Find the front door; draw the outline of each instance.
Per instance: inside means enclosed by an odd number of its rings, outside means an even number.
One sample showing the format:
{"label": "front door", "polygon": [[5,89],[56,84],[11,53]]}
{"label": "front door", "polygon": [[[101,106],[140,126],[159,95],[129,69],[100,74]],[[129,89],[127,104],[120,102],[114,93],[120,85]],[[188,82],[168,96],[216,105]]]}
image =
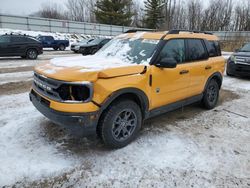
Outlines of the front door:
{"label": "front door", "polygon": [[1,36],[0,37],[0,55],[2,56],[6,56],[10,55],[12,51],[11,48],[10,35],[3,35]]}
{"label": "front door", "polygon": [[190,82],[189,69],[189,65],[184,63],[186,62],[185,39],[173,39],[168,41],[167,41],[160,53],[157,61],[163,58],[174,58],[178,63],[176,68],[159,68],[154,65],[151,66],[152,83],[151,98],[151,109],[159,107],[179,101],[188,97],[188,89]]}

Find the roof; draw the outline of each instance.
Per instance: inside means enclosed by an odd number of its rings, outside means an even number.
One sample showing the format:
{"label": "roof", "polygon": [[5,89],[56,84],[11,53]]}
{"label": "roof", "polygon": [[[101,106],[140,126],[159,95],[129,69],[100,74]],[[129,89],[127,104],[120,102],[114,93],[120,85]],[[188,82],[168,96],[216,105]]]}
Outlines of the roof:
{"label": "roof", "polygon": [[154,39],[159,40],[163,38],[163,40],[167,40],[177,38],[194,38],[198,39],[215,40],[219,40],[217,36],[213,35],[212,33],[196,31],[183,31],[181,30],[177,32],[176,33],[176,29],[175,32],[170,31],[163,31],[155,32],[149,31],[151,32],[145,31],[142,32],[140,31],[131,32],[119,35],[118,38],[137,38],[150,39]]}

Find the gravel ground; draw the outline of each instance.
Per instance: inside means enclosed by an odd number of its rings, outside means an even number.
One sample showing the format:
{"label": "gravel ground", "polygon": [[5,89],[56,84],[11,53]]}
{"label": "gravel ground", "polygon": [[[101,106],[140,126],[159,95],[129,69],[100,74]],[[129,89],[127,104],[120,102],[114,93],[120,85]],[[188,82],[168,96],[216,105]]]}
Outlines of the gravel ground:
{"label": "gravel ground", "polygon": [[[249,143],[250,137],[250,85],[250,79],[232,78],[225,76],[218,106],[214,110],[206,111],[196,104],[168,113],[146,121],[138,138],[132,143],[126,147],[118,150],[106,150],[98,138],[75,138],[45,118],[33,107],[28,98],[28,93],[21,89],[22,85],[7,86],[12,84],[0,85],[0,104],[0,186],[13,187],[132,187],[250,187],[250,147]],[[2,93],[2,86],[6,86],[9,93]],[[26,61],[19,65],[26,64],[31,67]],[[0,60],[0,64],[6,60]]]}

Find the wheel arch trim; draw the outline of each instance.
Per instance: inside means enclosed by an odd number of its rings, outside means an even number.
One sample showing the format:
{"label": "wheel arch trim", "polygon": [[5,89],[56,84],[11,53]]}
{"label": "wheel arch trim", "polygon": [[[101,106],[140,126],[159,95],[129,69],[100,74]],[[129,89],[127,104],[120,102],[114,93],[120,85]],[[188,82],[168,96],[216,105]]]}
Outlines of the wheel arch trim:
{"label": "wheel arch trim", "polygon": [[210,76],[207,80],[206,85],[205,83],[204,92],[206,89],[208,84],[211,80],[215,78],[216,80],[217,78],[217,82],[219,79],[220,84],[219,82],[219,87],[220,89],[222,84],[223,78],[223,77],[221,73],[220,72],[216,72],[211,75]]}
{"label": "wheel arch trim", "polygon": [[142,112],[145,116],[149,109],[149,100],[147,96],[144,91],[141,90],[137,88],[134,88],[130,87],[132,88],[125,88],[118,90],[114,92],[100,105],[101,107],[100,109],[101,113],[113,102],[118,99],[123,95],[130,94],[136,96],[138,98],[143,111]]}

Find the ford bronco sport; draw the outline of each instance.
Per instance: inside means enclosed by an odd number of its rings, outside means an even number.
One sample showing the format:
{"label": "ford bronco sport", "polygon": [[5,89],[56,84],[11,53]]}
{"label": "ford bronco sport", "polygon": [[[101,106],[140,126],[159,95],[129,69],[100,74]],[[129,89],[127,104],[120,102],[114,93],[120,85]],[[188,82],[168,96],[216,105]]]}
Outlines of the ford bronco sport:
{"label": "ford bronco sport", "polygon": [[224,58],[222,57],[217,37],[209,33],[205,33],[190,31],[173,30],[168,32],[137,32],[121,34],[112,40],[94,55],[82,57],[59,58],[43,64],[37,65],[35,68],[33,85],[30,94],[30,98],[36,108],[43,114],[55,123],[65,127],[76,133],[88,135],[95,133],[99,136],[108,147],[115,148],[123,147],[135,139],[145,119],[200,101],[206,109],[211,109],[215,107],[218,100],[225,64]]}

